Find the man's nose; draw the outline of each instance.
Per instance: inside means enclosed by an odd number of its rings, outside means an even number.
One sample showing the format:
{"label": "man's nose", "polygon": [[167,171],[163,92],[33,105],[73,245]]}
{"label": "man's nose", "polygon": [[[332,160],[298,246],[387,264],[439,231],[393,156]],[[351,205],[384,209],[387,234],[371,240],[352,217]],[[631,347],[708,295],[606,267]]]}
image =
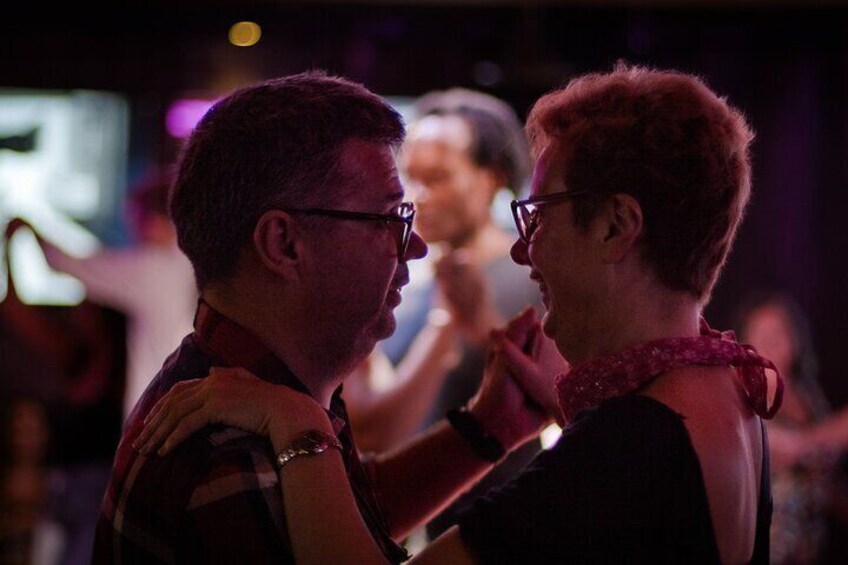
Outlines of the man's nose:
{"label": "man's nose", "polygon": [[520,238],[518,238],[511,248],[510,253],[512,260],[519,265],[530,265],[530,260],[526,243]]}
{"label": "man's nose", "polygon": [[427,245],[417,232],[413,230],[411,234],[408,246],[403,260],[406,261],[420,259],[427,255],[428,249]]}

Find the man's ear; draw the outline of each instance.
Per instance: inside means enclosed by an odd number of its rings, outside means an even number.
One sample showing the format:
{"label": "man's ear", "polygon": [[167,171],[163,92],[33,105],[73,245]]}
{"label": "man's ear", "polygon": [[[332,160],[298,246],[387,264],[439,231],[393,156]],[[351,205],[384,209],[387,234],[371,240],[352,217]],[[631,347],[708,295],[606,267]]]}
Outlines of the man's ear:
{"label": "man's ear", "polygon": [[618,263],[633,249],[643,232],[643,218],[641,206],[637,200],[628,194],[618,193],[613,195],[608,199],[603,213],[605,232],[602,243],[604,260],[610,263]]}
{"label": "man's ear", "polygon": [[253,233],[253,243],[254,249],[260,261],[267,269],[284,278],[290,278],[297,277],[298,273],[297,265],[300,259],[302,248],[302,242],[298,240],[297,235],[296,225],[292,216],[281,210],[273,209],[265,212],[256,223]]}

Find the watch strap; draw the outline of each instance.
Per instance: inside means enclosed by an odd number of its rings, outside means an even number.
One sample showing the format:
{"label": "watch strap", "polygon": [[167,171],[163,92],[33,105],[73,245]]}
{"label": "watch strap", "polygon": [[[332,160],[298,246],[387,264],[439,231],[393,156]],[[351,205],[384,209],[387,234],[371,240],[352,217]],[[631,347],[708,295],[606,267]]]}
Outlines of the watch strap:
{"label": "watch strap", "polygon": [[479,421],[465,406],[449,410],[446,417],[450,424],[474,451],[479,456],[486,461],[495,462],[499,461],[506,453],[505,449],[497,438],[487,433]]}
{"label": "watch strap", "polygon": [[298,435],[289,446],[278,453],[276,459],[278,469],[282,469],[283,467],[294,459],[305,456],[313,456],[322,453],[328,449],[333,448],[342,451],[342,444],[336,436],[319,430],[307,430]]}

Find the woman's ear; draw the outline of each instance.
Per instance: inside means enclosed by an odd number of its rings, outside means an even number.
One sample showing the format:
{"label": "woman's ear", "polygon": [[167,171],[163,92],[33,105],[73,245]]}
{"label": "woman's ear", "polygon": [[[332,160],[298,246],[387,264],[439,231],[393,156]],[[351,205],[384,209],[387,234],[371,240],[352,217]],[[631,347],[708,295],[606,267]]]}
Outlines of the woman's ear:
{"label": "woman's ear", "polygon": [[253,243],[254,249],[261,263],[269,270],[281,277],[286,278],[296,277],[298,272],[296,267],[300,259],[302,243],[298,240],[296,225],[292,216],[286,212],[277,209],[273,209],[265,212],[256,223],[253,233]]}
{"label": "woman's ear", "polygon": [[641,206],[637,200],[628,194],[620,193],[611,196],[607,202],[604,212],[604,218],[606,222],[606,233],[603,239],[603,259],[610,263],[617,263],[624,259],[629,252],[633,250],[643,231],[643,218]]}

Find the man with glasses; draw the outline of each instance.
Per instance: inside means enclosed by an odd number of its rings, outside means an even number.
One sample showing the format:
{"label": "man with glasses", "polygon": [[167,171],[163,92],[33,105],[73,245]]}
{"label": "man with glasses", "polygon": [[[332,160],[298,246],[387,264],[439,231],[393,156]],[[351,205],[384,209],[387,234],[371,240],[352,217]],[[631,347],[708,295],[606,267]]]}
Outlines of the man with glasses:
{"label": "man with glasses", "polygon": [[[301,460],[339,449],[357,508],[385,558],[400,563],[407,554],[396,542],[490,469],[504,451],[489,437],[474,435],[476,420],[495,430],[527,412],[523,397],[509,381],[492,387],[481,412],[461,414],[455,428],[444,423],[407,450],[361,462],[340,394],[342,382],[396,326],[393,311],[401,302],[401,289],[410,281],[407,261],[424,257],[427,246],[412,229],[415,207],[405,201],[392,154],[405,136],[400,116],[375,95],[355,83],[313,72],[268,81],[236,91],[213,106],[196,127],[186,147],[170,201],[180,247],[192,263],[200,296],[193,332],[168,359],[128,419],[104,501],[95,546],[95,562],[294,563],[289,541],[290,527],[310,527],[288,513],[278,476]],[[233,427],[211,426],[190,437],[178,450],[164,457],[138,449],[144,421],[168,416],[169,408],[156,403],[168,390],[184,399],[217,386],[216,372],[247,371],[262,379],[309,395],[326,410],[334,433],[300,427],[297,439],[286,446],[273,446],[266,438]],[[261,427],[258,414],[248,402],[246,417]],[[413,483],[418,489],[412,498],[404,489]],[[334,520],[331,507],[323,517]],[[288,424],[298,427],[296,416]]]}

